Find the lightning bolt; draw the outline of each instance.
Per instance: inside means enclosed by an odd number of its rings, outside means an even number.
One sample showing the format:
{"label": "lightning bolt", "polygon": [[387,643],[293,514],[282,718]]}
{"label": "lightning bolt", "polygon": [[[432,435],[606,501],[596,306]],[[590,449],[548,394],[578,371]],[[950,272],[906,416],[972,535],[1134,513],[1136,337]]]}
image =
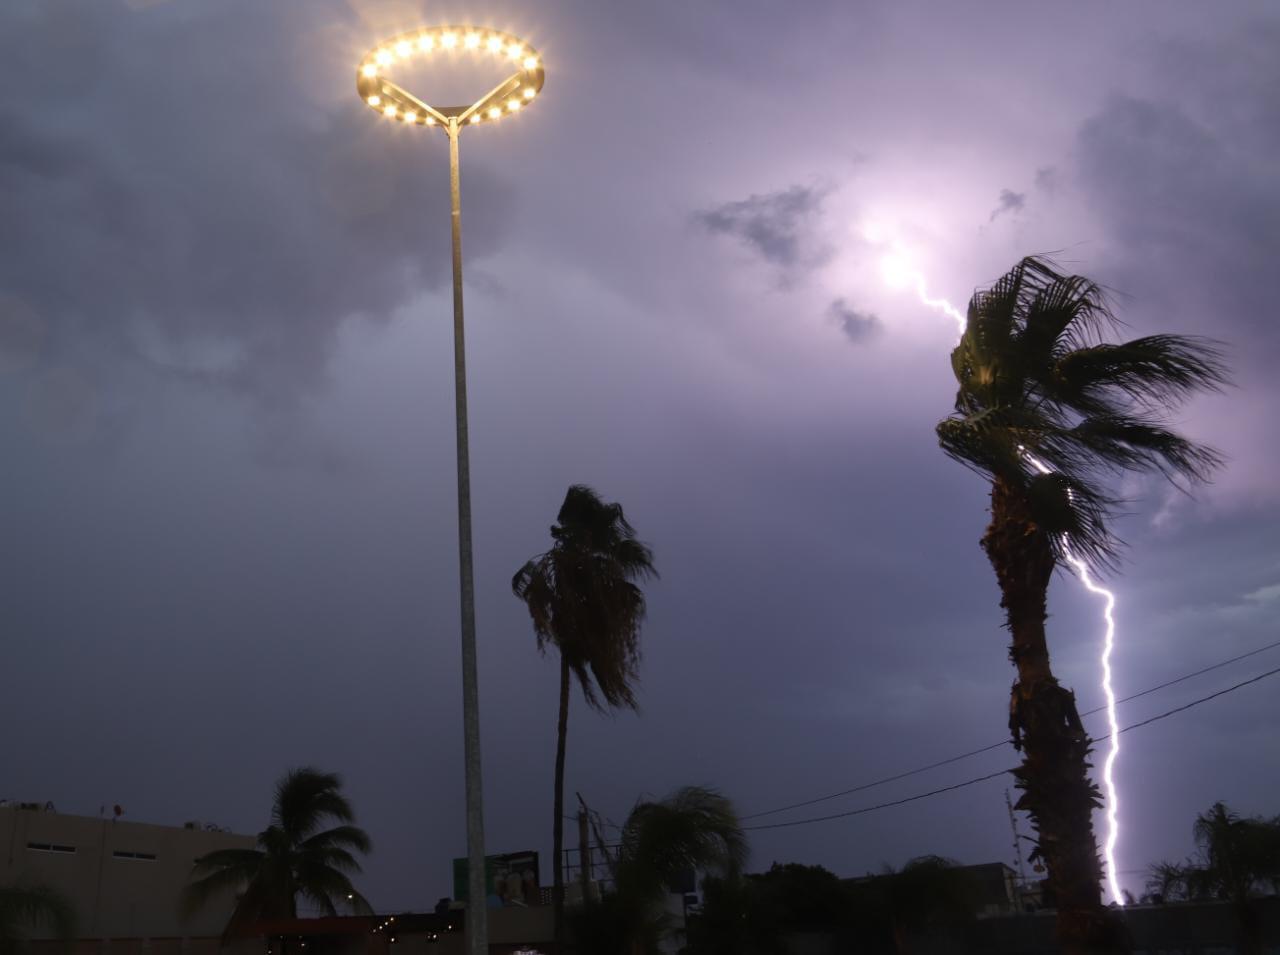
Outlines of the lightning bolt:
{"label": "lightning bolt", "polygon": [[[1113,690],[1111,659],[1115,641],[1115,594],[1095,581],[1087,564],[1071,552],[1068,541],[1065,556],[1087,590],[1104,600],[1105,633],[1100,661],[1102,673],[1102,681],[1110,732],[1110,745],[1103,771],[1106,800],[1107,833],[1104,845],[1104,854],[1108,886],[1113,901],[1120,906],[1125,905],[1115,860],[1115,850],[1119,834],[1118,808],[1119,800],[1113,772],[1120,747],[1115,695]],[[967,324],[965,315],[946,299],[929,295],[926,279],[922,272],[912,265],[900,245],[894,240],[888,243],[891,251],[881,260],[881,271],[886,282],[893,287],[910,287],[923,305],[948,316],[957,323],[959,334],[963,335]],[[1048,467],[1024,449],[1020,449],[1030,464],[1042,474],[1051,473]],[[866,229],[863,233],[875,240],[877,230]]]}

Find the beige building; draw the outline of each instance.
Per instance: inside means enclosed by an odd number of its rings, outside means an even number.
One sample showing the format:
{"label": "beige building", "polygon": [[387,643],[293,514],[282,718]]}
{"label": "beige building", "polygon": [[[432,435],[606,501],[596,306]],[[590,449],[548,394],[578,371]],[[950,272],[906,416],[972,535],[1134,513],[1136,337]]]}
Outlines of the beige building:
{"label": "beige building", "polygon": [[253,847],[256,837],[206,830],[194,822],[183,828],[144,824],[115,819],[67,815],[29,804],[0,806],[0,886],[23,881],[38,882],[56,889],[72,900],[78,916],[78,937],[100,939],[189,938],[219,936],[229,917],[233,901],[229,896],[183,921],[179,901],[195,859],[216,849]]}

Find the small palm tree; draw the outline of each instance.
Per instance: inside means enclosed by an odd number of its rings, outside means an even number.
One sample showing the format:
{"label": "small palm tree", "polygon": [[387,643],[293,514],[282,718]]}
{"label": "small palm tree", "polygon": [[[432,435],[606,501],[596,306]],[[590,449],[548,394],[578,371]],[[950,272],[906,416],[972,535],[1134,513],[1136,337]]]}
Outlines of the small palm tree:
{"label": "small palm tree", "polygon": [[956,933],[974,916],[977,908],[972,887],[955,861],[934,854],[912,858],[898,871],[886,866],[883,874],[864,883],[871,902],[878,908],[880,917],[887,921],[894,951],[899,955],[909,955],[911,939],[915,933],[940,930]]}
{"label": "small palm tree", "polygon": [[1244,818],[1231,811],[1221,802],[1217,802],[1208,811],[1197,816],[1193,829],[1199,857],[1180,865],[1164,862],[1153,865],[1149,871],[1148,890],[1170,900],[1216,899],[1232,903],[1238,920],[1242,949],[1249,955],[1262,951],[1260,915],[1252,899],[1275,890],[1280,881],[1280,817],[1269,820],[1260,817]]}
{"label": "small palm tree", "polygon": [[28,931],[47,929],[58,938],[68,941],[75,936],[76,920],[74,907],[66,897],[51,887],[35,884],[17,884],[0,888],[0,955],[9,955],[18,951],[19,944]]}
{"label": "small palm tree", "polygon": [[541,653],[554,646],[561,660],[554,788],[553,846],[553,896],[555,936],[558,943],[563,937],[563,870],[564,771],[571,680],[575,678],[588,705],[595,709],[637,706],[633,685],[637,677],[640,631],[646,608],[645,595],[636,582],[656,576],[650,549],[639,541],[618,503],[604,503],[592,488],[576,484],[569,488],[551,532],[553,548],[526,563],[512,579],[513,592],[528,608]]}
{"label": "small palm tree", "polygon": [[[257,848],[216,850],[196,860],[184,897],[184,906],[189,913],[228,893],[236,893],[236,905],[224,933],[224,938],[243,933],[260,920],[296,918],[299,894],[327,915],[336,915],[340,905],[365,914],[373,910],[348,878],[362,869],[353,852],[368,853],[372,847],[367,833],[352,824],[356,817],[349,801],[341,792],[341,776],[308,768],[290,770],[277,784],[270,825],[257,836]],[[330,819],[340,824],[328,829],[320,828]]]}
{"label": "small palm tree", "polygon": [[638,802],[625,822],[616,856],[610,859],[614,886],[599,902],[587,902],[575,917],[575,936],[580,949],[595,955],[656,955],[667,929],[662,903],[671,882],[688,871],[713,871],[731,882],[738,879],[747,857],[747,843],[731,801],[713,789],[691,786],[680,789],[664,800]]}
{"label": "small palm tree", "polygon": [[1211,342],[1193,337],[1154,335],[1112,345],[1101,338],[1115,323],[1098,286],[1086,278],[1059,273],[1048,261],[1030,256],[969,303],[965,333],[950,359],[959,386],[954,413],[937,426],[942,450],[991,481],[991,519],[981,543],[997,576],[1011,638],[1010,657],[1017,671],[1010,707],[1010,727],[1015,747],[1025,754],[1017,776],[1022,795],[1016,805],[1030,814],[1058,908],[1058,934],[1069,952],[1123,948],[1123,942],[1110,941],[1100,894],[1101,873],[1091,816],[1101,797],[1088,776],[1090,741],[1080,721],[1073,692],[1059,685],[1051,670],[1045,628],[1047,591],[1051,575],[1064,559],[1074,556],[1096,566],[1114,566],[1119,545],[1108,527],[1116,501],[1106,490],[1106,478],[1120,472],[1155,469],[1171,479],[1205,480],[1221,458],[1167,428],[1160,414],[1200,388],[1218,389],[1226,380],[1219,353]]}

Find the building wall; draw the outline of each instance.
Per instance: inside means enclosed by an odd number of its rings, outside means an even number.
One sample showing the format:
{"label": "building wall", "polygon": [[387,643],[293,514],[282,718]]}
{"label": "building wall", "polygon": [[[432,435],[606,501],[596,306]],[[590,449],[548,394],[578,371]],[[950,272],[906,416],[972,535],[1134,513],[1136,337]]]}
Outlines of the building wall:
{"label": "building wall", "polygon": [[185,922],[180,915],[180,897],[196,858],[217,849],[253,847],[256,838],[250,836],[162,826],[9,807],[0,809],[0,885],[25,880],[49,885],[66,895],[74,904],[78,918],[78,935],[82,938],[172,938],[220,935],[232,909],[232,897],[215,901]]}

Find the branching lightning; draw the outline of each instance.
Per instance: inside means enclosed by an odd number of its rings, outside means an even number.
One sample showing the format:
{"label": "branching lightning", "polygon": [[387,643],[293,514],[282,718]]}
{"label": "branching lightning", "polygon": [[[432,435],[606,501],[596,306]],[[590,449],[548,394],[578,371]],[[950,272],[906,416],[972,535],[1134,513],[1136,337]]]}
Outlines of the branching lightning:
{"label": "branching lightning", "polygon": [[[1104,845],[1104,855],[1108,887],[1114,903],[1121,906],[1125,904],[1115,860],[1115,849],[1119,835],[1118,796],[1113,774],[1114,765],[1119,753],[1119,729],[1112,680],[1111,660],[1115,639],[1114,611],[1116,600],[1114,593],[1098,584],[1084,561],[1071,553],[1068,542],[1066,558],[1088,591],[1104,599],[1105,634],[1101,656],[1102,683],[1110,731],[1110,745],[1103,771],[1106,800],[1107,833]],[[890,242],[890,252],[881,260],[881,271],[886,282],[894,287],[910,287],[916,294],[921,303],[952,318],[962,336],[966,327],[965,315],[944,298],[929,296],[924,274],[911,263],[896,242]],[[1041,473],[1051,473],[1047,466],[1022,448],[1027,461]]]}

